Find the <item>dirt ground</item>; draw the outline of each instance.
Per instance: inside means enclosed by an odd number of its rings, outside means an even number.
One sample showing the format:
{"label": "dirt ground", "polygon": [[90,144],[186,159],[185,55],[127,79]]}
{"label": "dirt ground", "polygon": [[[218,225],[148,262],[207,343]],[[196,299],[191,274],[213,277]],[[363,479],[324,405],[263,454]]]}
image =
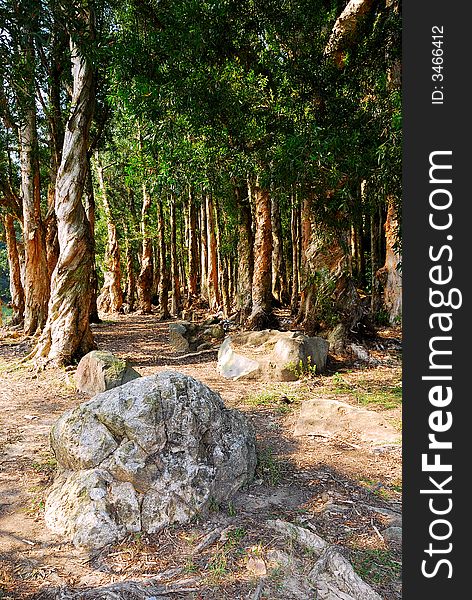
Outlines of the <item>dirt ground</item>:
{"label": "dirt ground", "polygon": [[[171,527],[153,536],[136,536],[93,555],[79,550],[50,533],[44,526],[43,512],[47,489],[55,473],[55,460],[49,448],[48,435],[51,425],[65,410],[87,399],[73,388],[73,370],[53,369],[36,372],[32,365],[20,363],[31,345],[12,330],[0,329],[0,600],[53,598],[57,590],[99,588],[124,580],[161,582],[165,597],[212,600],[252,598],[261,573],[253,571],[251,557],[265,558],[272,548],[284,548],[284,541],[264,525],[270,517],[300,522],[334,544],[352,561],[358,573],[372,585],[385,600],[401,599],[401,551],[387,544],[380,533],[388,525],[388,515],[401,513],[401,446],[379,450],[352,443],[348,436],[334,439],[293,437],[292,431],[303,399],[329,397],[381,412],[396,427],[401,430],[401,333],[394,329],[381,330],[367,345],[372,362],[356,362],[355,357],[331,357],[325,375],[307,377],[298,382],[272,383],[223,380],[216,372],[216,351],[183,357],[171,349],[167,340],[168,322],[160,322],[156,316],[119,315],[93,328],[99,348],[109,350],[130,362],[144,376],[170,368],[193,376],[219,392],[227,405],[244,411],[254,423],[257,434],[259,464],[255,481],[225,506],[215,506],[206,518],[185,527]],[[291,600],[285,595],[266,596],[262,590],[258,598]],[[205,535],[213,531],[224,533],[204,543]],[[302,556],[309,568],[310,556]]]}

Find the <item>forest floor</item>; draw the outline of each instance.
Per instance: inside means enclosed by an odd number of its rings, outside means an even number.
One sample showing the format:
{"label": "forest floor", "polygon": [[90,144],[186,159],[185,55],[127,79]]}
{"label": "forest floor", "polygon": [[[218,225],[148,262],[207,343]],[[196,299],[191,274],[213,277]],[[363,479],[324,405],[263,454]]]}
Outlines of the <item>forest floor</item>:
{"label": "forest floor", "polygon": [[[286,543],[264,524],[273,518],[296,521],[316,531],[350,559],[358,573],[378,591],[384,600],[401,599],[401,555],[398,547],[390,546],[381,538],[388,512],[401,513],[401,446],[378,452],[345,439],[297,438],[292,434],[302,400],[313,398],[333,398],[384,413],[385,418],[401,430],[401,331],[387,327],[368,343],[370,355],[377,360],[375,365],[359,364],[348,358],[330,357],[326,374],[294,382],[272,383],[223,380],[216,372],[216,351],[181,358],[168,343],[168,322],[160,322],[156,316],[119,315],[94,327],[98,346],[128,360],[143,376],[171,368],[195,377],[220,394],[227,405],[244,411],[256,427],[259,463],[255,481],[225,506],[214,506],[207,518],[184,527],[170,527],[156,535],[136,536],[93,555],[77,549],[52,534],[45,527],[43,517],[44,501],[55,471],[55,460],[50,450],[48,436],[52,423],[67,409],[87,399],[75,391],[71,370],[57,369],[35,372],[31,365],[19,362],[27,353],[30,343],[12,330],[0,329],[0,600],[55,597],[47,595],[50,590],[100,588],[112,582],[127,580],[158,581],[167,586],[166,597],[206,600],[268,598],[263,592],[253,596],[260,576],[265,574],[267,552],[273,548],[286,549]],[[224,532],[220,535],[204,537],[213,531]],[[268,572],[267,577],[277,578],[277,572]],[[310,556],[303,556],[309,569]],[[279,598],[290,600],[285,592]]]}

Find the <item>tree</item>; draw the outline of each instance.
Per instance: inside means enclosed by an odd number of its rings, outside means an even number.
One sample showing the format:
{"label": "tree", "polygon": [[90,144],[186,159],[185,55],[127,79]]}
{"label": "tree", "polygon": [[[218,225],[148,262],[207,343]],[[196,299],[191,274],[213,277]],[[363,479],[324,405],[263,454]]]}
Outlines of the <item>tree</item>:
{"label": "tree", "polygon": [[59,248],[59,258],[53,273],[47,323],[31,357],[37,359],[42,358],[62,364],[67,364],[93,349],[95,345],[89,323],[90,303],[92,294],[91,277],[93,266],[91,232],[82,202],[82,197],[88,168],[87,159],[90,129],[93,115],[95,94],[94,69],[89,57],[85,55],[82,45],[94,39],[94,17],[92,9],[86,5],[76,16],[81,27],[80,46],[77,33],[71,34],[70,43],[73,84],[71,109],[66,124],[61,162],[57,175],[55,195],[55,209],[57,221]]}

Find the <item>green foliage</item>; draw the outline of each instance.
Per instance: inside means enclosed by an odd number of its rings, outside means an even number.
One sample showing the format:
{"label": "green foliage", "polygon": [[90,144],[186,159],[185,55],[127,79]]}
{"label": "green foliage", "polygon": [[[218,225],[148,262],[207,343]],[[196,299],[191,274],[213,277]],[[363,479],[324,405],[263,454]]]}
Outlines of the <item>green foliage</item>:
{"label": "green foliage", "polygon": [[0,242],[0,297],[5,301],[10,301],[9,278],[9,268],[7,256],[7,252],[6,247],[4,243]]}
{"label": "green foliage", "polygon": [[280,462],[274,454],[273,450],[270,448],[259,449],[257,457],[257,467],[256,472],[258,476],[265,481],[267,485],[276,486],[280,483],[282,476],[282,466]]}
{"label": "green foliage", "polygon": [[401,563],[395,559],[392,552],[388,550],[365,549],[352,552],[351,557],[354,569],[362,579],[369,583],[378,584],[384,583],[398,579],[401,573]]}

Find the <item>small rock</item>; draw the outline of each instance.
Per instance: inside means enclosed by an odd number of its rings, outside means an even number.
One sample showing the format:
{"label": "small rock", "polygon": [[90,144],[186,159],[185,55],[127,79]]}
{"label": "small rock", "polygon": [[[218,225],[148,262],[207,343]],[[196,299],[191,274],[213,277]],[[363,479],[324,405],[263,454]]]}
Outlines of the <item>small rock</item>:
{"label": "small rock", "polygon": [[402,527],[396,526],[391,526],[381,532],[382,536],[386,542],[393,546],[397,547],[402,545]]}
{"label": "small rock", "polygon": [[85,355],[79,362],[74,378],[78,391],[93,395],[122,385],[132,380],[140,377],[139,373],[127,365],[126,361],[115,357],[111,352],[103,351],[92,351]]}
{"label": "small rock", "polygon": [[256,576],[259,577],[265,576],[267,573],[267,568],[265,563],[263,559],[256,557],[250,556],[246,565],[246,569]]}
{"label": "small rock", "polygon": [[169,342],[173,349],[179,352],[187,352],[189,349],[189,342],[186,337],[187,331],[187,327],[188,323],[184,322],[179,322],[175,323],[169,323]]}

